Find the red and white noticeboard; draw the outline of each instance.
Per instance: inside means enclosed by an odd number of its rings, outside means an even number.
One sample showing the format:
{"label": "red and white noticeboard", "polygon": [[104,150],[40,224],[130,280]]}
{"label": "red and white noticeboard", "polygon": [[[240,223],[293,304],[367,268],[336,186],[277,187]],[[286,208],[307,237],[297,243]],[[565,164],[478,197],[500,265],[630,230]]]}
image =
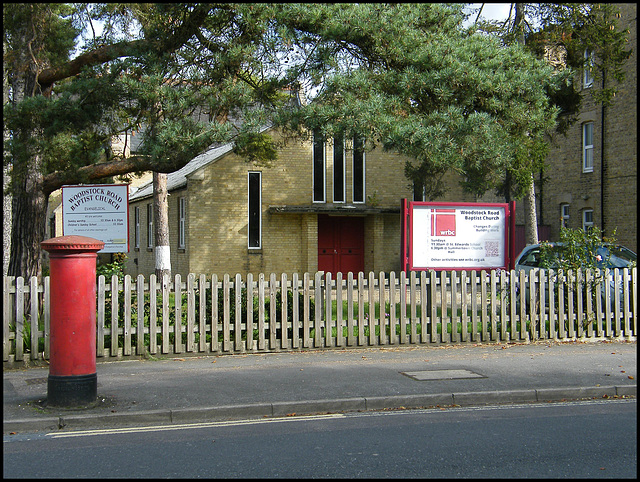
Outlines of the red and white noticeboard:
{"label": "red and white noticeboard", "polygon": [[99,253],[129,252],[128,219],[128,185],[102,184],[104,185],[75,185],[62,187],[62,213],[63,235],[76,235],[90,237],[104,242],[105,246]]}
{"label": "red and white noticeboard", "polygon": [[413,202],[402,200],[402,266],[407,270],[455,270],[512,269],[515,255],[515,202],[507,203],[453,203]]}

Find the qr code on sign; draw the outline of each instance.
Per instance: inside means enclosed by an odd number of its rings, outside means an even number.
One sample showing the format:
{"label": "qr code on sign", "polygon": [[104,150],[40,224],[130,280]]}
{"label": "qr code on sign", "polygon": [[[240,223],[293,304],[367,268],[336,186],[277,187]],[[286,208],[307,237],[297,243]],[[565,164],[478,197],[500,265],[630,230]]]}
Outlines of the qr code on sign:
{"label": "qr code on sign", "polygon": [[499,256],[499,242],[497,241],[485,241],[485,256],[488,257],[495,257]]}

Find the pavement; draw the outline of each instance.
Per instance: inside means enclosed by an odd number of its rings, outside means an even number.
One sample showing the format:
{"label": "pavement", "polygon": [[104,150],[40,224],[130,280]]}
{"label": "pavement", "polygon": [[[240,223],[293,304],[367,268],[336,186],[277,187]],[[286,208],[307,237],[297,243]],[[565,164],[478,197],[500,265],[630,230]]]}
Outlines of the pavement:
{"label": "pavement", "polygon": [[68,408],[46,407],[48,367],[3,369],[4,435],[15,433],[65,431],[156,425],[165,425],[339,412],[499,404],[540,402],[600,398],[630,398],[636,396],[637,341],[622,341],[554,342],[338,349],[260,354],[203,356],[170,356],[153,359],[103,362],[97,364],[97,401],[88,407]]}

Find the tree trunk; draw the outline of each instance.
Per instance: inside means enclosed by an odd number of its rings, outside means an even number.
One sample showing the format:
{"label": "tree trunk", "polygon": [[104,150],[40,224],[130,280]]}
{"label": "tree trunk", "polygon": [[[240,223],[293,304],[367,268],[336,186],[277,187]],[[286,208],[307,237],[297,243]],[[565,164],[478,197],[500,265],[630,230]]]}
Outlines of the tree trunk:
{"label": "tree trunk", "polygon": [[27,166],[27,172],[21,182],[19,192],[13,195],[12,206],[11,251],[8,272],[9,276],[23,276],[26,280],[33,276],[41,276],[42,272],[41,248],[40,244],[44,239],[46,223],[46,216],[48,196],[44,194],[42,188],[42,175],[38,166]]}
{"label": "tree trunk", "polygon": [[[21,276],[27,279],[33,276],[41,276],[42,272],[41,244],[45,235],[48,194],[43,188],[43,176],[41,168],[41,157],[34,152],[30,155],[23,155],[11,158],[13,187],[12,194],[11,247],[8,270],[9,276]],[[26,98],[42,94],[36,81],[37,67],[33,62],[24,62],[28,67],[20,77],[16,76],[12,81],[12,101],[18,103]],[[40,133],[33,131],[14,132],[14,136],[23,136],[27,139],[37,139]]]}
{"label": "tree trunk", "polygon": [[163,280],[165,275],[170,278],[171,274],[170,253],[168,215],[167,186],[167,174],[163,173],[153,172],[153,179],[154,205],[154,214],[155,258],[155,273],[158,280]]}
{"label": "tree trunk", "polygon": [[[537,220],[537,216],[535,190],[535,186],[533,174],[530,175],[530,186],[528,191],[525,196],[524,202],[525,220],[525,240],[526,244],[538,244]],[[518,43],[523,46],[525,45],[524,25],[525,13],[525,4],[521,3],[515,3],[515,7],[514,28]]]}
{"label": "tree trunk", "polygon": [[[12,201],[12,196],[7,193],[7,189],[9,181],[10,164],[3,163],[3,275],[7,275],[10,258],[11,246]],[[9,103],[9,88],[8,73],[5,62],[3,62],[3,107]],[[5,127],[3,130],[3,138],[5,142],[9,140],[9,132]],[[3,58],[6,54],[7,43],[3,41]],[[9,159],[8,154],[3,148],[3,159]]]}
{"label": "tree trunk", "polygon": [[525,210],[525,244],[538,244],[537,215],[535,189],[533,175],[531,175],[531,185],[525,197],[524,212]]}

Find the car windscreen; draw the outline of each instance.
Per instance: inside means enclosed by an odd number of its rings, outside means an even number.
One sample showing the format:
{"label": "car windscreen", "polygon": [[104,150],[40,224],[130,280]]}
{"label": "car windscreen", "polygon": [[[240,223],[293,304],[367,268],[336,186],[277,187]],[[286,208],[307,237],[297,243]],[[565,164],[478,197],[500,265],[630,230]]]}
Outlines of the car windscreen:
{"label": "car windscreen", "polygon": [[606,267],[613,268],[622,268],[629,267],[630,264],[637,261],[637,255],[628,249],[621,246],[610,247],[609,254],[609,258]]}
{"label": "car windscreen", "polygon": [[596,265],[599,269],[612,268],[624,268],[629,267],[632,262],[636,261],[636,254],[626,248],[619,246],[600,246],[596,252]]}

